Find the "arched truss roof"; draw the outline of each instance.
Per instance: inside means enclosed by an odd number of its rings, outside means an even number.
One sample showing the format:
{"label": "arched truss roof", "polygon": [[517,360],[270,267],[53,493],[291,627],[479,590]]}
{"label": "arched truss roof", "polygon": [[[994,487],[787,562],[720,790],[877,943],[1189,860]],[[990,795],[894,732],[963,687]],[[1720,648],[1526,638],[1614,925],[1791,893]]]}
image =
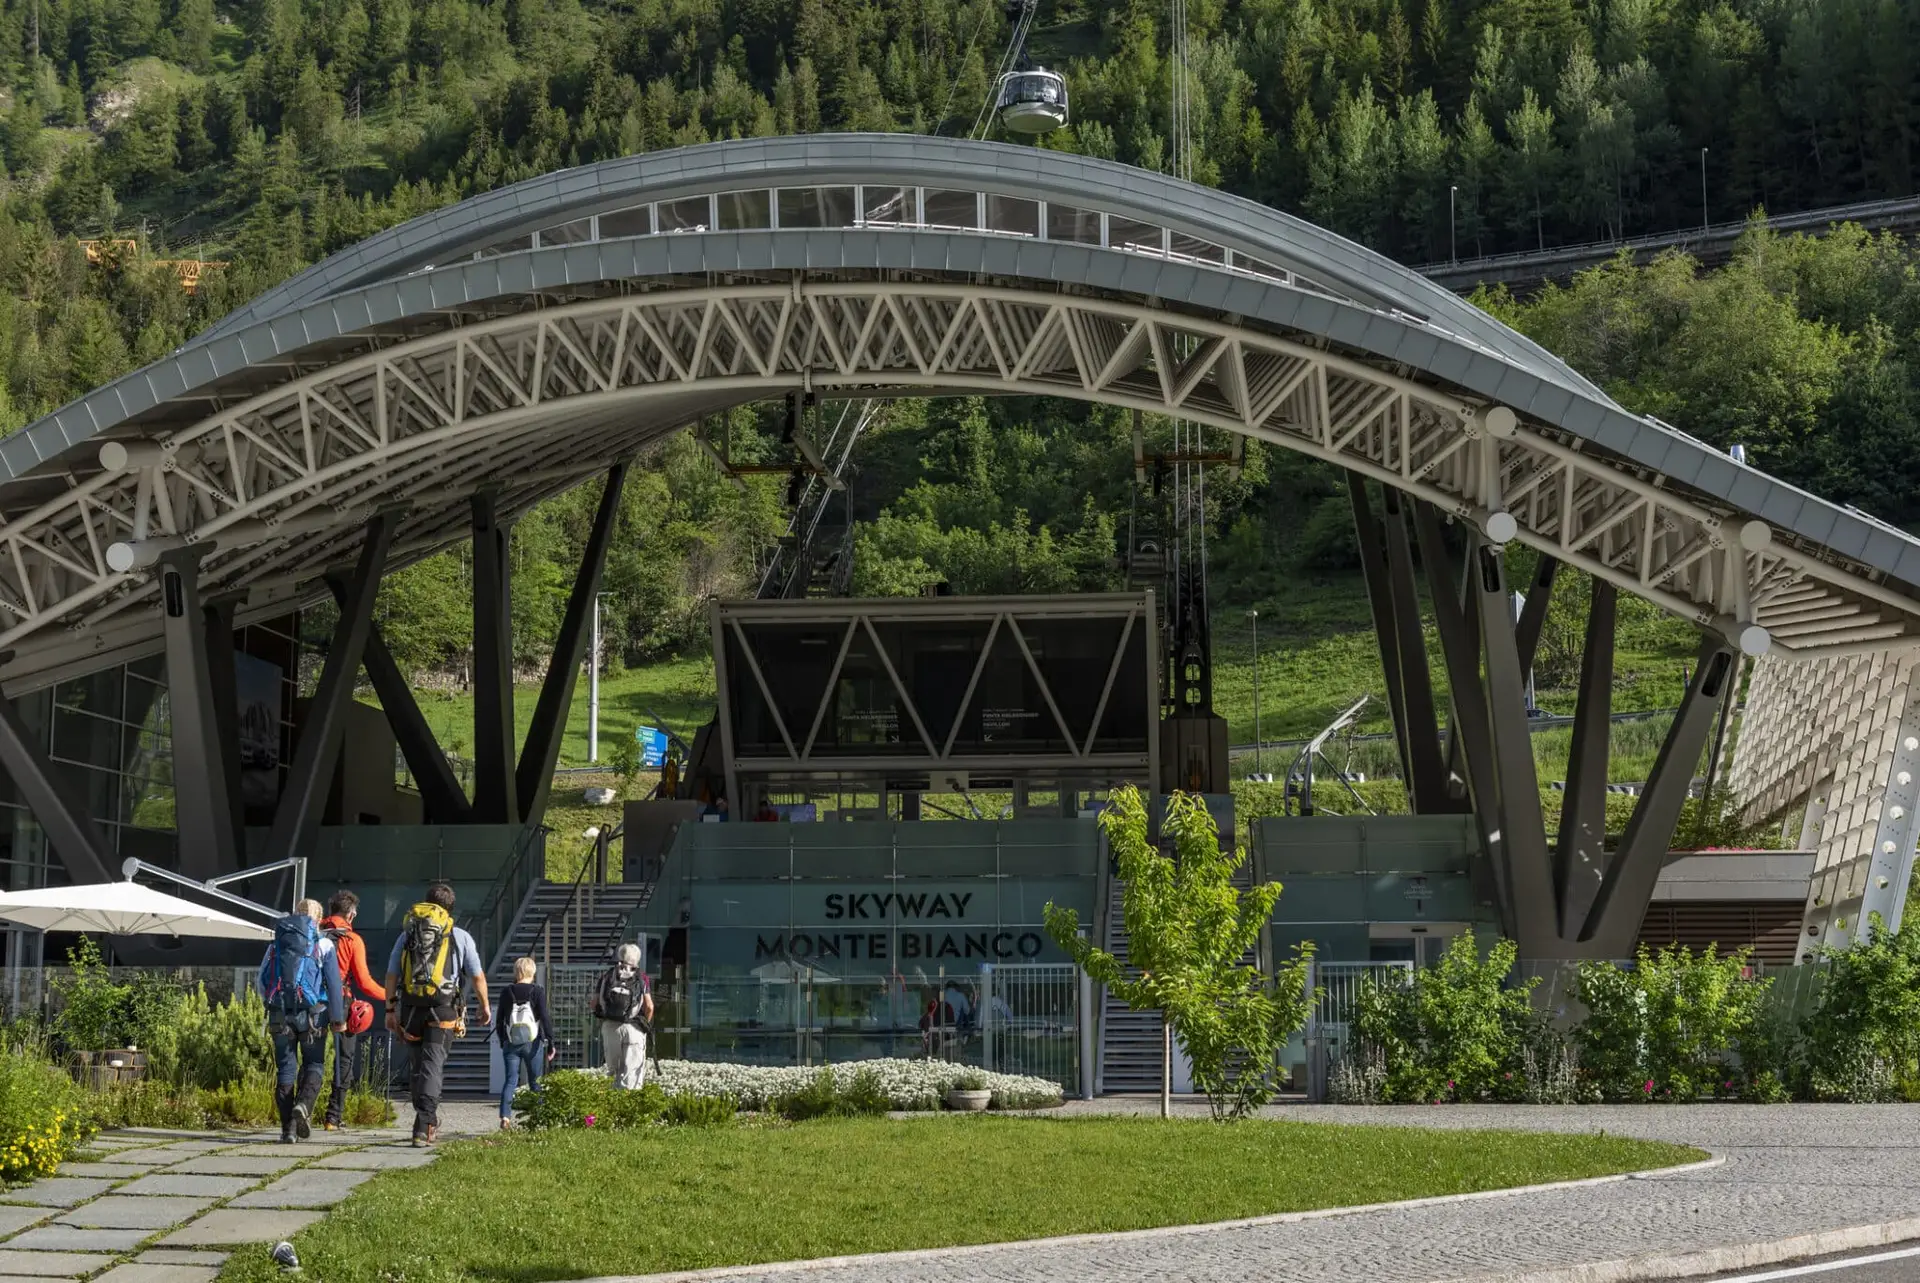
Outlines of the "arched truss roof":
{"label": "arched truss roof", "polygon": [[[150,557],[167,547],[201,544],[204,590],[238,596],[242,620],[321,595],[320,574],[352,558],[372,512],[404,506],[393,547],[404,561],[463,538],[472,493],[490,487],[502,512],[517,512],[725,406],[807,388],[829,398],[960,393],[1056,395],[1175,414],[1320,457],[1427,500],[1497,536],[1515,537],[1755,649],[1802,656],[1905,644],[1920,636],[1920,541],[1749,470],[1673,429],[1629,415],[1545,353],[1444,292],[1338,238],[1231,197],[1098,162],[994,144],[846,137],[716,145],[567,172],[478,198],[389,231],[301,275],[170,357],[105,387],[0,443],[0,649],[13,652],[1,675],[13,691],[157,646],[161,627]],[[795,187],[910,190],[916,216],[929,211],[928,173],[949,193],[976,174],[975,228],[888,224],[653,232],[665,203],[698,199],[717,222],[722,194]],[[1108,239],[1158,210],[1160,241],[1144,250],[997,231],[991,221],[1029,198],[1043,219],[1070,197]],[[532,233],[585,213],[588,239],[547,246]],[[634,228],[595,211],[646,209],[644,234],[606,235]],[[729,201],[772,221],[783,197]]]}

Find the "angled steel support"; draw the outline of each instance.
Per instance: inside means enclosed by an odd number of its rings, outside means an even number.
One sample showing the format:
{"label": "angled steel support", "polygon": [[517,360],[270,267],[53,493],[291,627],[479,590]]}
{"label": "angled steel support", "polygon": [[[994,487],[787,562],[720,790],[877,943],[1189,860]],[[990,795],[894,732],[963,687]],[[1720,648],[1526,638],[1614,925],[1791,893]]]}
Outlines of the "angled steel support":
{"label": "angled steel support", "polygon": [[628,464],[622,461],[609,470],[593,525],[583,553],[517,769],[518,820],[533,824],[543,818],[593,615],[594,604],[601,582],[605,558],[620,505]]}
{"label": "angled steel support", "polygon": [[482,491],[472,498],[474,683],[475,703],[473,812],[477,823],[517,823],[520,813],[517,799],[510,607],[509,527],[497,520],[494,494]]}
{"label": "angled steel support", "polygon": [[[199,881],[238,868],[233,799],[221,741],[219,707],[209,643],[207,613],[197,588],[201,549],[187,547],[167,552],[160,560],[160,571],[180,872]],[[231,673],[230,631],[226,668]]]}
{"label": "angled steel support", "polygon": [[1530,672],[1534,667],[1559,565],[1554,558],[1542,553],[1537,558],[1531,586],[1526,594],[1515,630],[1516,645],[1523,675]]}
{"label": "angled steel support", "polygon": [[240,734],[234,631],[235,600],[227,598],[205,607],[209,670],[216,728],[214,745],[226,777],[231,819],[234,830],[236,859],[245,854],[244,807],[241,792]]}
{"label": "angled steel support", "polygon": [[1580,673],[1570,753],[1555,853],[1555,875],[1563,925],[1576,931],[1584,922],[1606,870],[1605,836],[1608,771],[1610,758],[1611,690],[1618,592],[1608,581],[1594,580]]}
{"label": "angled steel support", "polygon": [[112,849],[67,780],[58,775],[44,748],[45,735],[37,734],[24,723],[12,701],[0,695],[0,763],[66,869],[72,884],[107,882]]}
{"label": "angled steel support", "polygon": [[339,617],[316,691],[301,729],[283,795],[277,805],[265,853],[267,861],[306,856],[316,834],[338,763],[346,715],[371,629],[374,605],[396,518],[392,513],[382,513],[368,522],[361,550],[342,601]]}
{"label": "angled steel support", "polygon": [[1478,611],[1463,606],[1462,588],[1449,564],[1438,518],[1430,504],[1414,504],[1412,516],[1429,585],[1450,686],[1453,714],[1451,740],[1465,769],[1473,811],[1487,849],[1504,926],[1511,934],[1516,928],[1506,848],[1498,839],[1499,789],[1488,707],[1479,673]]}
{"label": "angled steel support", "polygon": [[1346,478],[1353,511],[1362,568],[1381,660],[1392,726],[1412,813],[1421,814],[1420,781],[1416,777],[1410,740],[1413,730],[1408,721],[1401,669],[1402,661],[1397,636],[1385,546],[1384,527],[1372,510],[1365,481],[1359,474],[1348,470]]}
{"label": "angled steel support", "polygon": [[1410,731],[1409,746],[1413,760],[1409,777],[1411,806],[1415,814],[1461,813],[1469,808],[1464,795],[1457,796],[1448,788],[1449,768],[1441,737],[1407,524],[1406,502],[1389,487],[1382,487],[1385,516],[1383,526],[1389,603],[1400,678]]}
{"label": "angled steel support", "polygon": [[[369,630],[361,661],[422,797],[425,822],[432,824],[471,823],[471,808],[447,758],[426,721],[409,686],[375,625]],[[336,577],[328,583],[343,610],[349,605],[348,585]]]}
{"label": "angled steel support", "polygon": [[1490,844],[1503,850],[1510,888],[1513,935],[1523,957],[1555,957],[1560,936],[1559,909],[1546,840],[1525,697],[1525,671],[1520,660],[1510,594],[1505,579],[1503,550],[1475,540],[1471,545],[1469,593],[1474,597],[1485,654],[1485,693],[1499,806],[1498,823]]}
{"label": "angled steel support", "polygon": [[1735,652],[1723,638],[1710,634],[1703,642],[1695,672],[1594,901],[1579,939],[1587,956],[1623,958],[1631,954],[1656,881],[1667,856],[1675,828],[1712,728],[1719,700],[1733,672]]}

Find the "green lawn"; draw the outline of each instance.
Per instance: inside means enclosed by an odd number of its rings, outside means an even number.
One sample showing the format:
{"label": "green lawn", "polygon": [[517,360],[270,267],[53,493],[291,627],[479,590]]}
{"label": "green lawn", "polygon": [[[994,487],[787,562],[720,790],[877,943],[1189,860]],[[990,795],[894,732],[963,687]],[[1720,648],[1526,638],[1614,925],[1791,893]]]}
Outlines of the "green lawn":
{"label": "green lawn", "polygon": [[[1222,1126],[1203,1121],[935,1116],[910,1120],[870,1119],[714,1130],[670,1129],[622,1133],[569,1132],[454,1144],[427,1168],[383,1174],[294,1241],[308,1278],[404,1280],[408,1283],[521,1283],[1142,1228],[1489,1189],[1678,1164],[1704,1157],[1697,1150],[1618,1137],[1447,1131],[1266,1122]],[[261,1248],[237,1253],[220,1276],[224,1283],[280,1278]]]}

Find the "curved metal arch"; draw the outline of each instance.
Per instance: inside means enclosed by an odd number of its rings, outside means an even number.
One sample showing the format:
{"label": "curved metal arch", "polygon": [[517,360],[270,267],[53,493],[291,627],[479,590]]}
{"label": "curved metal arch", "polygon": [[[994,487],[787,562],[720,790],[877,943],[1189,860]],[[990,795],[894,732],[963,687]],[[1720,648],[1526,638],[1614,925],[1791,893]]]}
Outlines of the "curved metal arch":
{"label": "curved metal arch", "polygon": [[470,252],[564,222],[629,206],[746,188],[880,184],[991,191],[1125,216],[1206,240],[1283,268],[1348,302],[1377,312],[1419,317],[1547,378],[1611,405],[1601,390],[1544,349],[1418,273],[1327,230],[1257,202],[1116,162],[1016,145],[914,135],[846,133],[728,141],[623,157],[548,174],[476,196],[374,235],[260,295],[213,326],[202,339],[211,339],[346,291],[420,271],[464,250]]}
{"label": "curved metal arch", "polygon": [[[461,530],[457,500],[503,468],[521,469],[574,437],[588,463],[522,478],[524,503],[683,425],[696,414],[801,388],[857,396],[961,393],[1053,395],[1169,413],[1268,441],[1370,476],[1492,530],[1524,541],[1760,650],[1749,626],[1774,624],[1782,653],[1905,636],[1909,617],[1884,620],[1791,551],[1729,537],[1722,515],[1621,473],[1478,402],[1292,339],[1224,321],[1182,316],[1136,303],[998,287],[925,282],[747,283],[580,302],[431,334],[329,365],[217,412],[167,439],[159,462],[203,519],[121,544],[123,565],[146,565],[168,546],[210,545],[202,575],[228,593],[298,584],[318,560],[347,556],[360,521],[383,505],[412,500],[422,511],[395,539],[402,548],[424,553]],[[86,628],[150,604],[154,585],[105,574],[66,602],[67,610],[112,595],[85,615]],[[1851,632],[1796,630],[1809,592]],[[1776,610],[1777,585],[1792,583],[1803,591]],[[0,633],[0,646],[33,630],[29,620]],[[303,524],[316,512],[322,520],[301,546]]]}
{"label": "curved metal arch", "polygon": [[[281,610],[330,562],[351,554],[360,517],[381,504],[411,504],[395,545],[402,561],[459,537],[465,494],[487,479],[502,484],[501,511],[517,511],[696,416],[761,392],[816,385],[856,395],[1034,391],[1157,408],[1275,439],[1425,495],[1468,517],[1499,524],[1678,612],[1736,634],[1756,620],[1790,653],[1881,647],[1913,637],[1920,543],[1743,468],[1671,430],[1645,422],[1417,321],[1215,268],[1088,247],[953,231],[820,231],[652,237],[532,251],[366,286],[188,348],[0,442],[0,513],[1,616],[10,687],[40,680],[75,648],[97,655],[152,642],[151,588],[106,560],[113,543],[229,538],[232,573],[220,589]],[[456,388],[480,389],[447,451],[382,450],[451,412]],[[642,384],[677,385],[643,424],[610,419],[625,403],[591,396],[594,382],[609,394]],[[465,353],[434,368],[454,379],[443,398],[423,383],[424,353]],[[538,471],[558,440],[579,440],[581,463]],[[540,362],[553,387],[519,397],[507,385]],[[648,342],[624,371],[606,364],[615,348]],[[593,323],[632,312],[630,332]],[[1499,404],[1519,415],[1478,415]]]}

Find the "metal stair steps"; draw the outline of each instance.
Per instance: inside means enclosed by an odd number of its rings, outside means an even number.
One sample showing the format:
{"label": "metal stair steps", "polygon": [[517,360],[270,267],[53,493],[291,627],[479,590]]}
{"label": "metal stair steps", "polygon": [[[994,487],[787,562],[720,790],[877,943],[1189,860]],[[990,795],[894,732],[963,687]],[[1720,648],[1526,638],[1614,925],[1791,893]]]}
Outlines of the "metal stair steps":
{"label": "metal stair steps", "polygon": [[[578,889],[578,948],[572,947],[573,929],[562,931],[560,916],[575,896],[576,884],[540,881],[532,885],[503,946],[491,963],[487,978],[490,995],[497,995],[512,981],[514,960],[528,955],[545,965],[549,954],[553,962],[599,963],[610,942],[610,933],[651,901],[653,883],[613,883]],[[491,1030],[470,1029],[467,1037],[454,1044],[449,1053],[442,1096],[449,1098],[489,1097]],[[551,917],[553,926],[550,949],[542,949],[542,927]],[[494,1015],[501,1017],[496,1000]]]}

